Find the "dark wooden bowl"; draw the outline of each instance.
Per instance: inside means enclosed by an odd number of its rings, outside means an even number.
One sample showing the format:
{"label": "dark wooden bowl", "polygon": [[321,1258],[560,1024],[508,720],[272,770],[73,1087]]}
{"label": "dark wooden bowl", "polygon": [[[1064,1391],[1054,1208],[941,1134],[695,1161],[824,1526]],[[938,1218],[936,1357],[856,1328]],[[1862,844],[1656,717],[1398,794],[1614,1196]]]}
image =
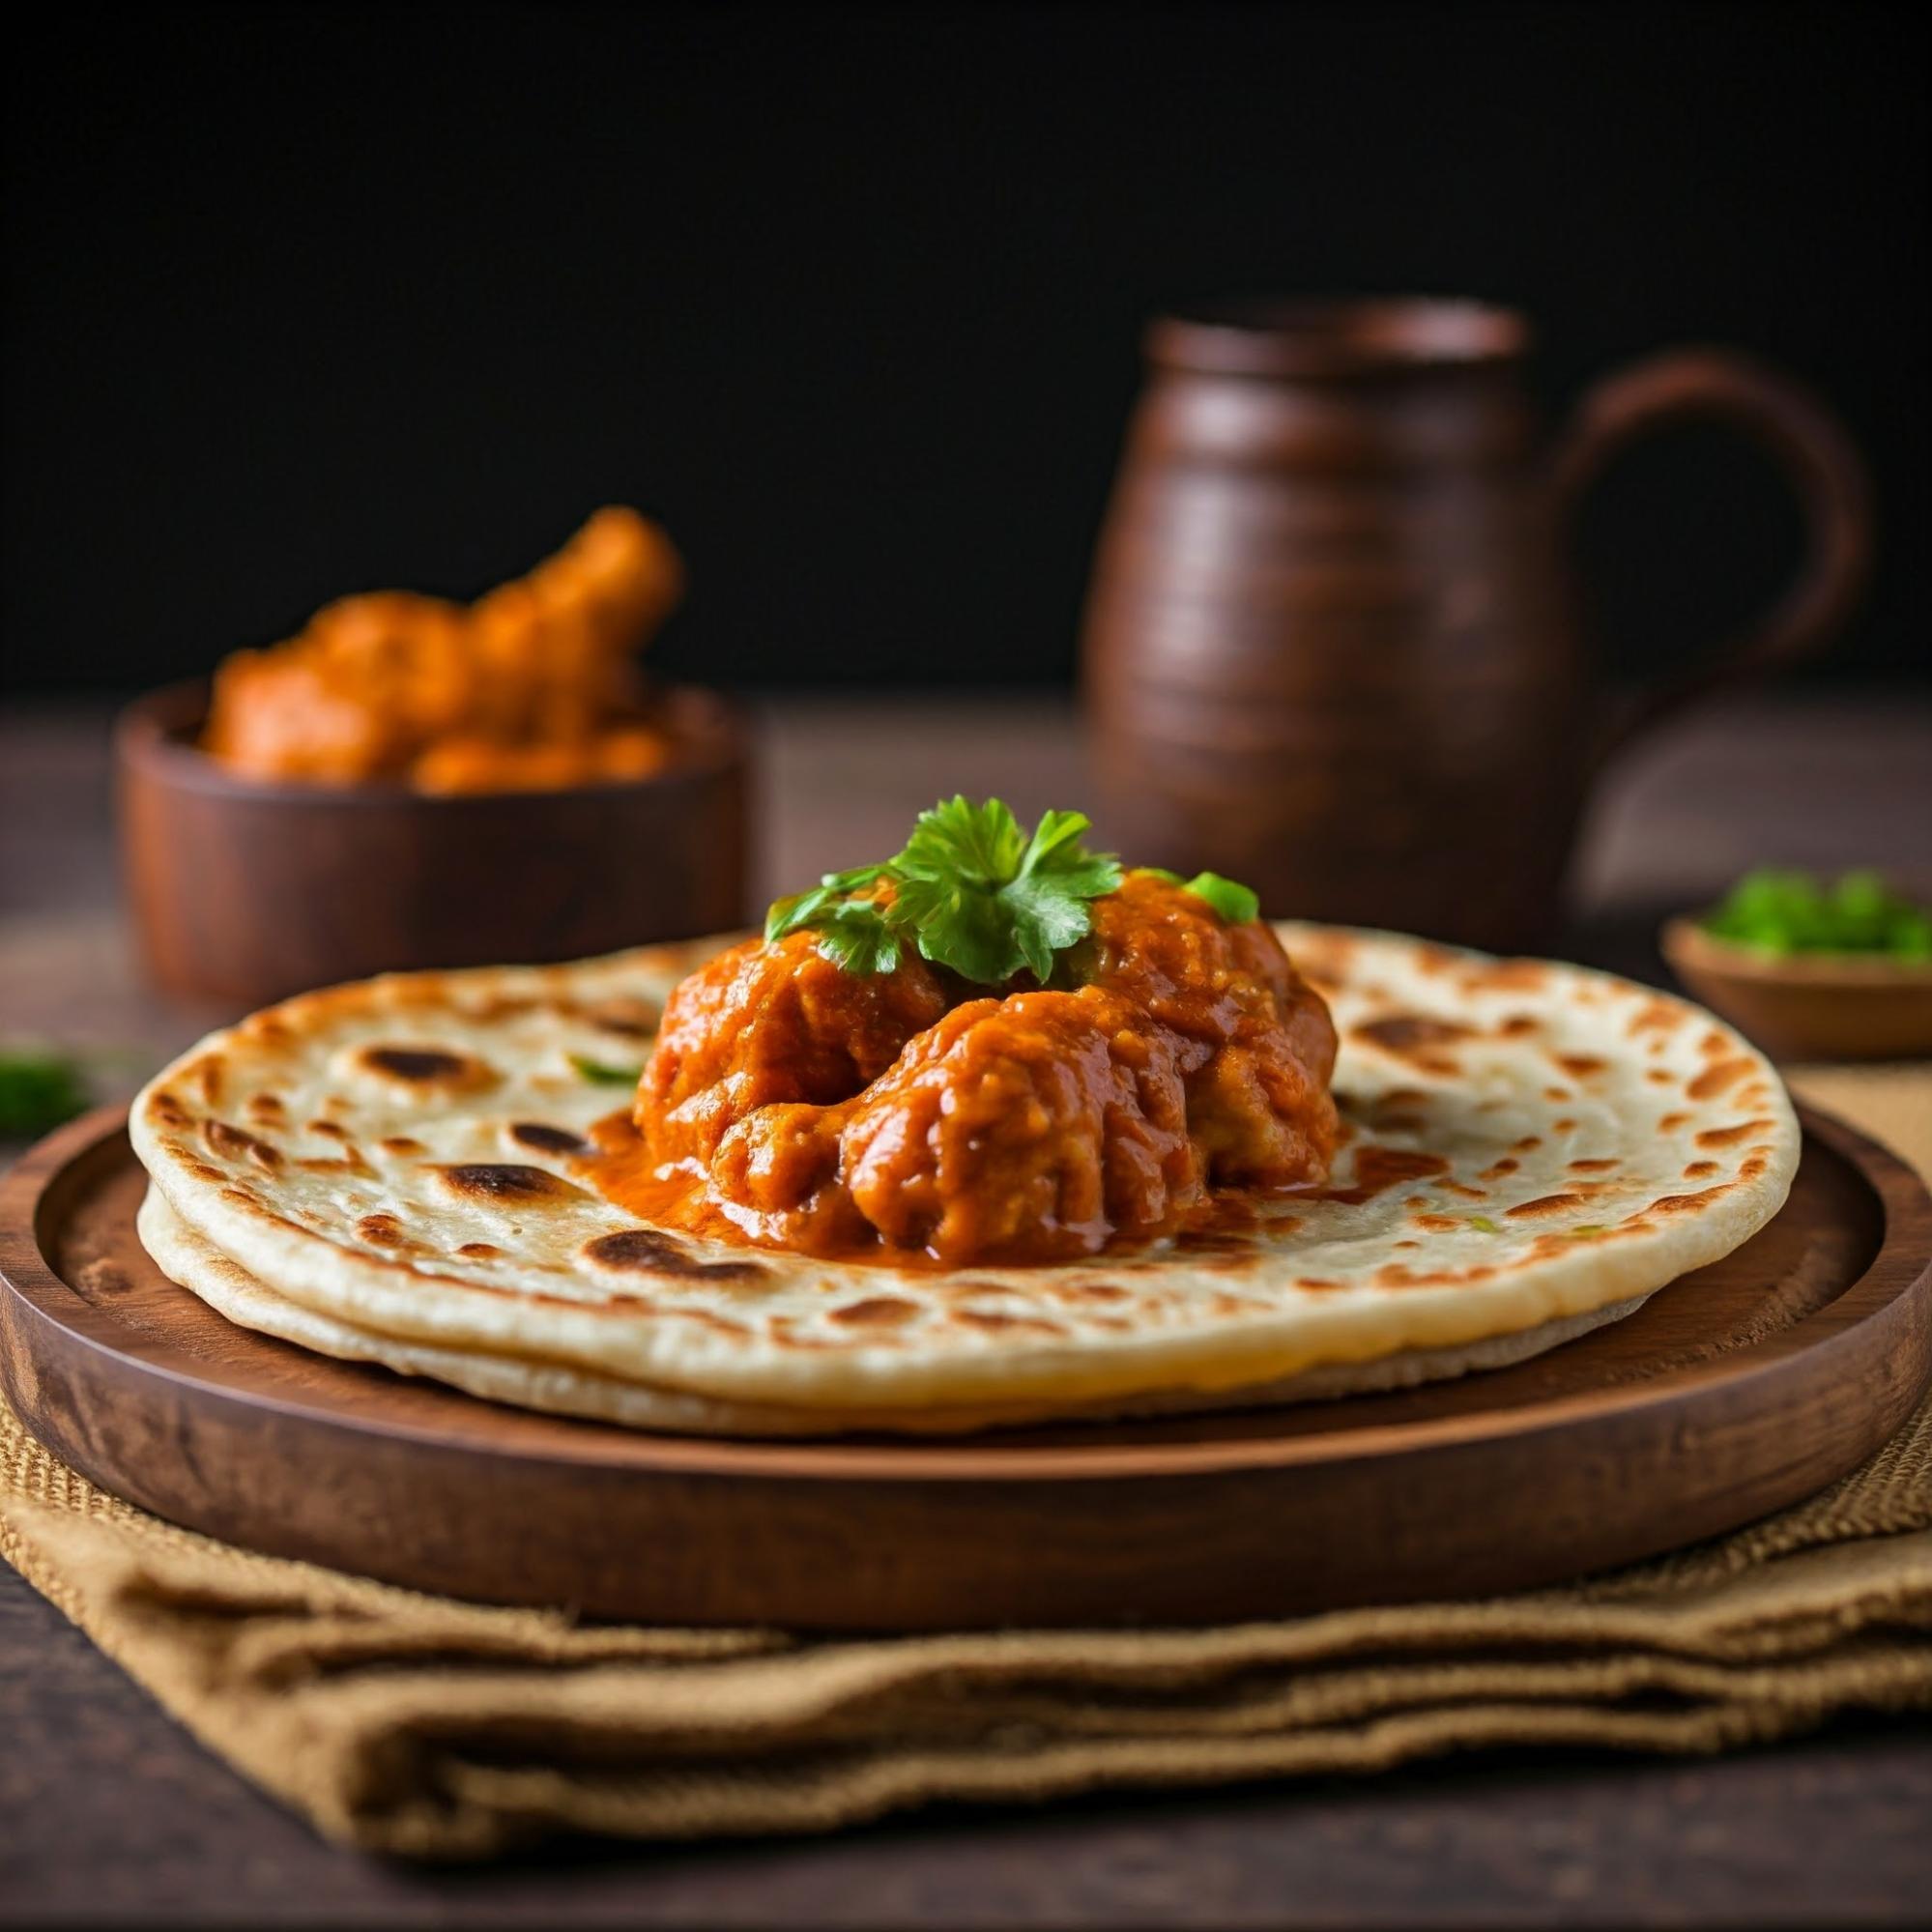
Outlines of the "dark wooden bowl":
{"label": "dark wooden bowl", "polygon": [[1844,954],[1769,955],[1717,938],[1690,918],[1674,918],[1664,926],[1660,943],[1666,961],[1690,994],[1725,1017],[1775,1057],[1790,1060],[1902,1058],[1932,1054],[1932,964]]}
{"label": "dark wooden bowl", "polygon": [[685,747],[677,764],[649,778],[551,791],[443,796],[388,784],[338,788],[251,780],[229,772],[195,747],[209,694],[204,681],[163,688],[132,703],[117,721],[116,755],[123,861],[141,947],[153,978],[172,992],[255,1005],[294,992],[384,970],[562,960],[735,927],[745,915],[747,746],[739,714],[716,693],[680,687],[662,694],[667,720]]}

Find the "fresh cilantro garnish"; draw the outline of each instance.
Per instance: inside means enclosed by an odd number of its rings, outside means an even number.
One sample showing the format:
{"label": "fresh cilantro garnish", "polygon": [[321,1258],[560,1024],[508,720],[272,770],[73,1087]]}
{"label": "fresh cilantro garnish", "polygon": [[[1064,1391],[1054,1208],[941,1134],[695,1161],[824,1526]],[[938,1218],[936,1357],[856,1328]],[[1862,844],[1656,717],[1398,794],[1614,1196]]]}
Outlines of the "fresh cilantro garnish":
{"label": "fresh cilantro garnish", "polygon": [[[1091,929],[1090,901],[1118,889],[1123,874],[1116,857],[1088,851],[1081,840],[1091,822],[1079,813],[1049,811],[1029,838],[1008,807],[997,798],[979,805],[957,795],[920,815],[903,851],[881,864],[825,875],[817,888],[773,904],[764,928],[767,941],[806,928],[818,933],[820,951],[849,971],[871,974],[895,968],[904,943],[979,985],[1001,985],[1024,969],[1045,983],[1058,955],[1081,940]],[[862,897],[879,881],[891,882],[890,898]]]}
{"label": "fresh cilantro garnish", "polygon": [[831,906],[819,916],[820,950],[850,973],[861,976],[894,971],[900,963],[900,939],[881,908],[868,900],[846,900]]}
{"label": "fresh cilantro garnish", "polygon": [[1151,867],[1140,869],[1203,900],[1225,921],[1231,924],[1247,923],[1259,917],[1259,896],[1252,889],[1212,872],[1204,871],[1186,880],[1170,870]]}
{"label": "fresh cilantro garnish", "polygon": [[593,1084],[634,1086],[641,1078],[643,1070],[639,1065],[619,1065],[600,1062],[586,1055],[573,1053],[567,1055],[571,1064],[582,1078]]}
{"label": "fresh cilantro garnish", "polygon": [[768,909],[764,936],[768,943],[790,932],[819,924],[832,908],[857,890],[876,882],[889,868],[883,864],[823,875],[820,885],[806,892],[775,901]]}

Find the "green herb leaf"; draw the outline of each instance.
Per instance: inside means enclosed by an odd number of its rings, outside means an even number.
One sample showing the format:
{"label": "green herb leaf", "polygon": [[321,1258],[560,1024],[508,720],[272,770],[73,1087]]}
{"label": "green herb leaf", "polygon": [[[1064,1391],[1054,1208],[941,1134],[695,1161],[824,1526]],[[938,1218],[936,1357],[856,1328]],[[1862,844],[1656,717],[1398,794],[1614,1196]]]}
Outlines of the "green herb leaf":
{"label": "green herb leaf", "polygon": [[773,902],[768,908],[763,935],[765,943],[774,942],[794,931],[812,925],[832,902],[833,896],[822,887],[811,891],[783,897]]}
{"label": "green herb leaf", "polygon": [[[890,971],[899,964],[903,942],[915,943],[921,956],[981,985],[1002,985],[1024,969],[1044,983],[1053,971],[1054,959],[1091,932],[1090,901],[1117,889],[1123,876],[1117,858],[1088,851],[1081,840],[1091,822],[1079,813],[1049,811],[1029,837],[1003,800],[976,804],[958,794],[920,815],[903,851],[886,863],[825,876],[817,889],[774,904],[766,920],[767,940],[806,928],[820,934],[820,950],[851,972]],[[890,904],[851,897],[884,879],[893,884]]]}
{"label": "green herb leaf", "polygon": [[63,1053],[35,1050],[0,1052],[0,1139],[33,1139],[85,1110],[90,1099],[77,1062]]}
{"label": "green herb leaf", "polygon": [[1101,873],[1070,868],[1060,875],[1024,875],[1002,889],[998,899],[1011,919],[1013,941],[1025,967],[1044,985],[1052,973],[1054,955],[1071,948],[1088,934],[1092,923],[1089,901],[1118,887],[1118,874],[1107,884]]}
{"label": "green herb leaf", "polygon": [[915,937],[918,950],[925,959],[947,966],[976,984],[998,985],[1011,977],[1025,966],[1026,955],[1020,943],[1012,912],[995,889],[943,878],[910,877],[898,882],[893,916]]}
{"label": "green herb leaf", "polygon": [[853,892],[876,882],[887,869],[879,864],[822,875],[819,887],[774,902],[768,910],[764,937],[768,943],[791,932],[817,925],[834,906]]}
{"label": "green herb leaf", "polygon": [[1018,875],[1028,845],[1010,808],[995,798],[979,807],[959,794],[919,815],[905,848],[892,863],[893,875],[900,879],[923,879],[967,886],[995,887]]}
{"label": "green herb leaf", "polygon": [[889,972],[897,968],[901,955],[899,939],[880,908],[868,901],[851,900],[834,907],[820,925],[819,950],[848,972],[860,975]]}
{"label": "green herb leaf", "polygon": [[582,1078],[594,1084],[635,1086],[644,1072],[641,1065],[623,1065],[603,1063],[585,1055],[572,1053],[568,1056],[571,1064]]}
{"label": "green herb leaf", "polygon": [[1248,923],[1257,918],[1259,911],[1258,895],[1252,889],[1212,872],[1203,871],[1185,883],[1184,889],[1207,903],[1223,920],[1231,924]]}

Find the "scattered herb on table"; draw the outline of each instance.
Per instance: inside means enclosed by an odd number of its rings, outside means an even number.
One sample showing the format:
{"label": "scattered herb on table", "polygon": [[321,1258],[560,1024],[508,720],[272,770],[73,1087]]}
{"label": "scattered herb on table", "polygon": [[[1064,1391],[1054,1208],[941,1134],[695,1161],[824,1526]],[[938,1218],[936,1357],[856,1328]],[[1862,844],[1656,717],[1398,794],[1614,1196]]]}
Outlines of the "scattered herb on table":
{"label": "scattered herb on table", "polygon": [[1716,937],[1772,954],[1825,953],[1875,954],[1915,961],[1932,960],[1932,910],[1894,892],[1877,871],[1848,871],[1829,884],[1804,872],[1761,867],[1738,880],[1722,903],[1702,918],[1702,928]]}
{"label": "scattered herb on table", "polygon": [[53,1051],[31,1049],[0,1049],[0,1139],[34,1139],[84,1111],[91,1099],[78,1063],[71,1057]]}

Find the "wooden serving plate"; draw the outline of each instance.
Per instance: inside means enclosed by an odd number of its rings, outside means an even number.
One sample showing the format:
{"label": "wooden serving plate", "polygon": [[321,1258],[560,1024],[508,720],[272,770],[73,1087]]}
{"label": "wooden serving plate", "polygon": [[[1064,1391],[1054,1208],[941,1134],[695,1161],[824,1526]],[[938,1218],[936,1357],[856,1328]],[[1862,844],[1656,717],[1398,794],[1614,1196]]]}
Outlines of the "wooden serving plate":
{"label": "wooden serving plate", "polygon": [[145,1179],[112,1110],[69,1126],[31,1153],[0,1187],[0,1378],[14,1408],[49,1449],[101,1485],[166,1517],[242,1544],[451,1595],[675,1624],[755,1624],[835,1630],[1220,1621],[1533,1586],[1649,1555],[1738,1525],[1806,1495],[1857,1465],[1903,1424],[1932,1373],[1932,1197],[1898,1159],[1832,1118],[1805,1110],[1803,1157],[1788,1205],[1745,1248],[1662,1291],[1636,1314],[1520,1366],[1399,1394],[1199,1418],[1012,1431],[961,1441],[730,1442],[636,1432],[497,1406],[378,1369],[342,1364],[233,1326],[154,1268],[132,1227]]}

